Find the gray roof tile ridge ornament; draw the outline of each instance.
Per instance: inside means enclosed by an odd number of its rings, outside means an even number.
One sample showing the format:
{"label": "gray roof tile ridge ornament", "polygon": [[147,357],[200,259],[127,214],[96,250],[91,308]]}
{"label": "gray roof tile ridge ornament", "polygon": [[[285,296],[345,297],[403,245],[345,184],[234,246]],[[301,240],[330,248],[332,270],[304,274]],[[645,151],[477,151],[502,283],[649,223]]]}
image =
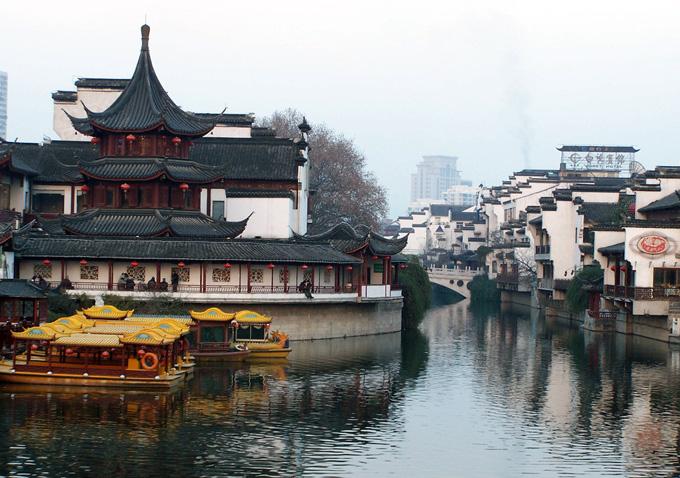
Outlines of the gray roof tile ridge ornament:
{"label": "gray roof tile ridge ornament", "polygon": [[144,132],[162,128],[173,134],[194,137],[203,136],[214,128],[221,115],[213,117],[200,117],[182,110],[169,96],[161,84],[154,70],[150,56],[148,44],[150,29],[148,25],[143,25],[141,29],[142,35],[142,46],[135,70],[130,81],[123,91],[107,109],[101,112],[93,112],[85,107],[86,118],[75,118],[67,113],[75,129],[86,135],[96,135],[98,130],[108,132]]}

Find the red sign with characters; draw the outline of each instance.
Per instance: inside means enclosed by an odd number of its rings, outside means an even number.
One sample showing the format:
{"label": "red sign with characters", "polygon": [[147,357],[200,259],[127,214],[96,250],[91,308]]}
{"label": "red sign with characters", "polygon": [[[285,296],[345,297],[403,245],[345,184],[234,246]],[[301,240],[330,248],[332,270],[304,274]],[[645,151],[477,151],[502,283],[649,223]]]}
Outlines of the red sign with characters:
{"label": "red sign with characters", "polygon": [[654,255],[664,254],[668,250],[669,246],[669,242],[665,237],[658,235],[649,235],[643,237],[639,239],[637,246],[640,251],[647,254]]}

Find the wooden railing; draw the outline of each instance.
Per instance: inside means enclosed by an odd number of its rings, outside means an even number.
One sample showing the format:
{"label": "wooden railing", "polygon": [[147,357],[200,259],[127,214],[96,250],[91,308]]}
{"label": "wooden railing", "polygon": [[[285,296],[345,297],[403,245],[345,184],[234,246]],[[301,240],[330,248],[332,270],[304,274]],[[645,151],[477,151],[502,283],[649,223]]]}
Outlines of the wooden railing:
{"label": "wooden railing", "polygon": [[496,279],[497,282],[502,283],[518,283],[519,281],[519,273],[515,273],[509,272],[511,273],[501,273],[497,274]]}
{"label": "wooden railing", "polygon": [[617,285],[604,285],[604,295],[612,297],[639,300],[667,300],[680,297],[680,288],[674,287],[634,287]]}

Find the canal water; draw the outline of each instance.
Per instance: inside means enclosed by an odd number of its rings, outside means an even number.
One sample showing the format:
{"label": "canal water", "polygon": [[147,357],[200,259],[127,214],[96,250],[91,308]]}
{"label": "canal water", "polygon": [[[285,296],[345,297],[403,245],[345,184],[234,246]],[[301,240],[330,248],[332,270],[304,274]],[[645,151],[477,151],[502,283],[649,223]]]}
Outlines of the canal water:
{"label": "canal water", "polygon": [[680,470],[680,351],[656,342],[619,335],[595,335],[523,310],[470,310],[467,301],[431,310],[418,333],[297,343],[288,364],[200,368],[189,388],[168,395],[20,389],[0,386],[0,476],[195,477],[228,476],[405,476],[409,477],[620,476],[675,476]]}

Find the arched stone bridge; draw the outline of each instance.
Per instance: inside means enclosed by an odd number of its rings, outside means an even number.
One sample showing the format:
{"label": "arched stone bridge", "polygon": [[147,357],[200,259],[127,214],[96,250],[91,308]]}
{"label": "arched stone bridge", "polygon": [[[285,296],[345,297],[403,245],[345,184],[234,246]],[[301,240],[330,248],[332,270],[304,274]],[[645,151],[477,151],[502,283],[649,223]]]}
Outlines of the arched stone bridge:
{"label": "arched stone bridge", "polygon": [[444,287],[454,291],[466,298],[470,298],[470,293],[468,287],[468,283],[477,275],[485,274],[483,270],[474,270],[463,268],[429,268],[427,271],[430,282]]}

